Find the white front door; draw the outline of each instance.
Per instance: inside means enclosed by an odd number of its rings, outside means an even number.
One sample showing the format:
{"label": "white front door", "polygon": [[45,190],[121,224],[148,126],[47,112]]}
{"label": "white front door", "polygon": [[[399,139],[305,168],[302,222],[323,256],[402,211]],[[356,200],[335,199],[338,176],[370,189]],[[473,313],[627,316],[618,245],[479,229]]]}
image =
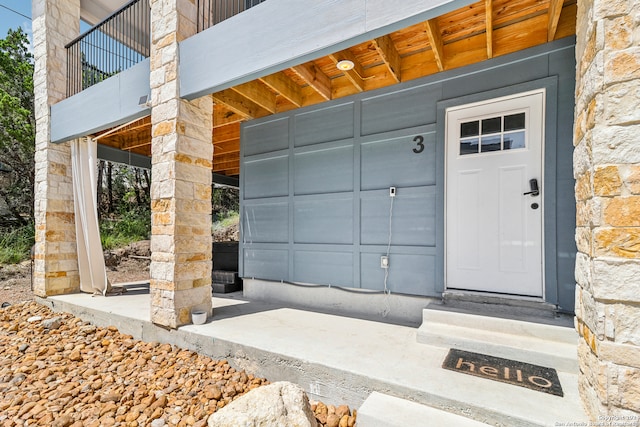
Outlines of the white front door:
{"label": "white front door", "polygon": [[[544,130],[544,91],[536,91],[488,101],[450,108],[446,113],[446,272],[445,276],[446,288],[526,296],[543,297],[542,261],[542,193],[544,186],[542,179],[542,161]],[[536,185],[540,194],[526,194]]]}

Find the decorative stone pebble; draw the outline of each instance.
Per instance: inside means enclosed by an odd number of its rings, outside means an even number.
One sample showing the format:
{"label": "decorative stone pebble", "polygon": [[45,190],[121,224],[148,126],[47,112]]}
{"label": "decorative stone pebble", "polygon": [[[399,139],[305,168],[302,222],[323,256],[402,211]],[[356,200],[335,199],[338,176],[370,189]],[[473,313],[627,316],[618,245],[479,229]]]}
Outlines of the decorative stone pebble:
{"label": "decorative stone pebble", "polygon": [[62,323],[62,318],[60,317],[55,317],[53,318],[47,319],[42,322],[42,326],[46,329],[59,329]]}
{"label": "decorative stone pebble", "polygon": [[[127,426],[187,426],[204,427],[211,414],[254,389],[269,384],[267,380],[233,368],[224,360],[213,360],[197,353],[166,344],[150,343],[135,340],[129,335],[120,334],[116,327],[98,328],[68,314],[53,313],[49,309],[34,302],[11,305],[0,312],[0,426],[36,425],[58,427]],[[340,426],[352,427],[355,423],[355,412],[344,405],[332,408],[334,416],[339,416]],[[319,426],[327,427],[328,407],[319,401],[311,406]]]}

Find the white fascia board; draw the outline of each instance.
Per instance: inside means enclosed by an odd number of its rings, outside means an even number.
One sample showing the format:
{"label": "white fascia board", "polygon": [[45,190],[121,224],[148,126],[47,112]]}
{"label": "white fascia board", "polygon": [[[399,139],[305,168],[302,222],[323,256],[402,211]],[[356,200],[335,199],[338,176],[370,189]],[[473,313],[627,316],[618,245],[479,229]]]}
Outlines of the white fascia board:
{"label": "white fascia board", "polygon": [[150,108],[139,104],[140,97],[150,93],[149,77],[150,73],[150,60],[146,59],[130,68],[82,91],[51,106],[51,142],[57,143],[88,135],[150,114]]}

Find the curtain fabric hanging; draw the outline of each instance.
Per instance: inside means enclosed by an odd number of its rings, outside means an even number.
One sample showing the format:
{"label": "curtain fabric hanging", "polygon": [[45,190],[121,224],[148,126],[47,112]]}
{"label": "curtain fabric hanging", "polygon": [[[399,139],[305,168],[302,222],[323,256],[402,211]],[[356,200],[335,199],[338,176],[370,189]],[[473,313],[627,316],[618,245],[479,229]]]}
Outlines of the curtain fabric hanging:
{"label": "curtain fabric hanging", "polygon": [[81,291],[96,294],[105,295],[112,289],[107,278],[97,216],[97,178],[96,174],[97,164],[97,142],[88,137],[72,141],[71,146],[73,187],[77,248]]}

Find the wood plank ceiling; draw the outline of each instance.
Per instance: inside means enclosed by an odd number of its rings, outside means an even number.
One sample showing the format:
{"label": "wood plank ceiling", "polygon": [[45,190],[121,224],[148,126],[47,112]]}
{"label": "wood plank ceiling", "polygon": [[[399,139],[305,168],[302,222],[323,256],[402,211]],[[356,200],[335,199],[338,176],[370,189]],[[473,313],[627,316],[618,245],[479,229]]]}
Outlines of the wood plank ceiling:
{"label": "wood plank ceiling", "polygon": [[[212,141],[214,145],[213,172],[230,176],[239,175],[240,122],[249,120],[396,84],[475,63],[521,50],[575,34],[576,0],[482,0],[470,5],[432,19],[303,64],[212,94],[214,104]],[[100,138],[101,143],[144,155],[151,155],[151,126],[149,116]],[[347,59],[355,64],[354,70],[342,71],[335,67],[339,61]]]}

